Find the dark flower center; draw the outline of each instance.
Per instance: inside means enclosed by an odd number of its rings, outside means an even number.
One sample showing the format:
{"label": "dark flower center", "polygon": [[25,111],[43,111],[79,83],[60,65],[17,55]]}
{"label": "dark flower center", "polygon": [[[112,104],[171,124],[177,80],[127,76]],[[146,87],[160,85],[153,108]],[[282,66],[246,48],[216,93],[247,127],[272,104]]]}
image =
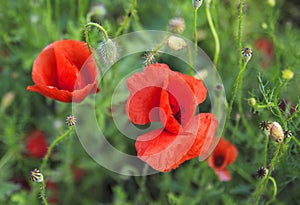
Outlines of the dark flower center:
{"label": "dark flower center", "polygon": [[224,156],[218,156],[214,158],[214,163],[216,167],[221,167],[224,162],[225,159]]}

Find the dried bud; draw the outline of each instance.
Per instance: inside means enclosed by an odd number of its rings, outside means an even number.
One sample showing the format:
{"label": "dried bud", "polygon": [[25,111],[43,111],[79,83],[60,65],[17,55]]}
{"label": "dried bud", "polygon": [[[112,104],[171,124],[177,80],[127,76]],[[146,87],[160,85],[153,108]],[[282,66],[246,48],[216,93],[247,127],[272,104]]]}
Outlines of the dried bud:
{"label": "dried bud", "polygon": [[285,130],[284,133],[284,137],[287,138],[291,137],[293,134],[291,130]]}
{"label": "dried bud", "polygon": [[282,78],[286,80],[291,80],[292,79],[294,75],[293,71],[290,70],[290,69],[286,69],[282,71]]}
{"label": "dried bud", "polygon": [[247,62],[251,59],[252,55],[252,50],[249,48],[243,48],[242,51],[242,56],[244,61]]}
{"label": "dried bud", "polygon": [[111,64],[115,62],[118,56],[118,50],[116,44],[110,39],[109,39],[106,41],[101,42],[97,50],[97,52],[100,58],[104,63]]}
{"label": "dried bud", "polygon": [[77,120],[74,116],[70,115],[69,117],[68,115],[65,121],[68,126],[74,126],[76,124]]}
{"label": "dried bud", "polygon": [[270,135],[274,141],[276,141],[278,143],[282,143],[284,139],[284,132],[281,126],[278,122],[273,122],[270,127]]}
{"label": "dried bud", "polygon": [[268,169],[263,167],[259,167],[256,172],[256,177],[259,178],[264,178],[268,173]]}
{"label": "dried bud", "polygon": [[184,39],[174,36],[170,36],[167,42],[168,45],[171,49],[176,51],[181,49],[187,46],[186,41],[185,43]]}
{"label": "dried bud", "polygon": [[177,33],[182,33],[184,31],[185,27],[185,23],[184,19],[177,17],[173,18],[169,21],[169,26],[171,31]]}
{"label": "dried bud", "polygon": [[204,0],[192,0],[192,3],[195,9],[197,9],[202,5],[203,1]]}
{"label": "dried bud", "polygon": [[39,171],[41,170],[35,169],[31,171],[30,172],[30,177],[31,181],[36,182],[43,182],[44,178],[43,179],[43,174]]}
{"label": "dried bud", "polygon": [[260,130],[265,131],[265,130],[269,130],[271,125],[271,122],[270,122],[266,120],[262,121],[260,124],[259,122],[259,126],[258,126]]}
{"label": "dried bud", "polygon": [[250,98],[246,101],[248,101],[249,106],[254,107],[256,104],[256,99],[254,98]]}

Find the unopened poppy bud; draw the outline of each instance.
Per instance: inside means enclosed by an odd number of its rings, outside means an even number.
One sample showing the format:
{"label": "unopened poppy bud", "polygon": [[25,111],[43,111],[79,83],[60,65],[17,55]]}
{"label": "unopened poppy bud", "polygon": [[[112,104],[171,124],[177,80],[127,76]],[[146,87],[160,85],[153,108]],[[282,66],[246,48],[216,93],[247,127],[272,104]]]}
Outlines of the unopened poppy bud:
{"label": "unopened poppy bud", "polygon": [[244,61],[247,62],[251,59],[252,55],[252,50],[249,48],[243,48],[242,51],[242,56]]}
{"label": "unopened poppy bud", "polygon": [[115,62],[118,56],[118,50],[116,44],[110,39],[109,39],[106,41],[101,42],[97,50],[97,52],[101,60],[108,64],[110,63],[111,64]]}
{"label": "unopened poppy bud", "polygon": [[192,3],[195,9],[197,9],[202,5],[203,1],[204,0],[192,0]]}
{"label": "unopened poppy bud", "polygon": [[293,71],[290,70],[290,69],[286,69],[282,71],[282,78],[286,80],[291,80],[292,79],[294,75]]}
{"label": "unopened poppy bud", "polygon": [[171,49],[176,51],[181,49],[187,46],[186,42],[181,38],[174,36],[170,36],[167,42],[168,45]]}
{"label": "unopened poppy bud", "polygon": [[182,33],[184,31],[185,27],[185,23],[184,19],[176,17],[174,18],[172,18],[169,22],[169,27],[172,32],[177,33]]}
{"label": "unopened poppy bud", "polygon": [[70,115],[69,117],[68,115],[65,121],[68,126],[74,126],[76,124],[77,120],[74,116]]}
{"label": "unopened poppy bud", "polygon": [[0,107],[0,111],[4,111],[5,109],[11,105],[15,97],[15,96],[14,92],[11,91],[7,93],[3,96]]}
{"label": "unopened poppy bud", "polygon": [[31,171],[30,172],[30,177],[31,181],[36,182],[43,182],[44,178],[43,179],[43,174],[39,171],[41,170],[35,169]]}
{"label": "unopened poppy bud", "polygon": [[274,7],[276,4],[276,0],[268,0],[268,2],[267,2],[270,7]]}
{"label": "unopened poppy bud", "polygon": [[246,101],[248,101],[249,106],[254,107],[256,104],[256,99],[254,98],[250,98]]}
{"label": "unopened poppy bud", "polygon": [[278,122],[273,122],[270,127],[270,135],[274,141],[276,141],[278,143],[282,143],[284,139],[284,132],[281,126]]}

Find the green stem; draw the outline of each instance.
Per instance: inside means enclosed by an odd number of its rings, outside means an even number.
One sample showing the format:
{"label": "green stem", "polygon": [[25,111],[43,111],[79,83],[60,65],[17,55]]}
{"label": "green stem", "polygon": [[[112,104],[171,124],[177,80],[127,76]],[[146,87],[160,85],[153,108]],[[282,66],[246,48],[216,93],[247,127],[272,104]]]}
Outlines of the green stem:
{"label": "green stem", "polygon": [[270,176],[269,179],[272,181],[274,189],[272,198],[266,203],[266,205],[270,204],[272,202],[276,199],[277,191],[277,186],[276,182],[274,178]]}
{"label": "green stem", "polygon": [[155,55],[159,52],[159,48],[160,49],[165,45],[166,45],[167,42],[170,36],[171,35],[168,35],[153,51],[148,55],[145,61],[147,63],[148,63],[152,60],[150,59],[156,56]]}
{"label": "green stem", "polygon": [[47,22],[46,20],[47,24],[48,32],[51,33],[52,33],[52,11],[51,0],[47,0],[46,2],[47,14]]}
{"label": "green stem", "polygon": [[43,202],[44,205],[48,205],[48,203],[46,199],[46,187],[44,179],[41,183],[42,183],[41,186],[40,191],[41,189],[41,198]]}
{"label": "green stem", "polygon": [[10,161],[10,160],[14,155],[14,151],[10,150],[11,151],[7,151],[3,157],[1,158],[0,163],[0,171],[2,167],[9,161]]}
{"label": "green stem", "polygon": [[216,66],[217,66],[218,60],[219,60],[220,48],[220,43],[218,35],[213,22],[210,10],[210,4],[212,0],[207,0],[206,3],[206,14],[210,29],[212,33],[215,43],[215,50],[214,59],[213,61]]}
{"label": "green stem", "polygon": [[43,171],[46,167],[46,165],[50,156],[51,153],[55,145],[64,139],[73,131],[74,127],[75,126],[71,126],[64,134],[60,136],[52,142],[52,143],[49,147],[47,152],[44,158],[43,159],[42,164],[40,168],[41,172],[43,172]]}
{"label": "green stem", "polygon": [[245,62],[243,67],[240,70],[236,80],[233,88],[232,95],[229,105],[229,106],[227,110],[227,114],[225,122],[225,124],[224,128],[226,128],[227,125],[230,118],[231,113],[234,100],[235,100],[237,89],[239,85],[241,78],[246,68],[247,64],[247,62]]}
{"label": "green stem", "polygon": [[195,49],[198,45],[198,41],[197,26],[197,13],[198,9],[195,8],[194,11],[194,39]]}
{"label": "green stem", "polygon": [[291,136],[291,137],[298,146],[300,147],[300,143],[295,136]]}
{"label": "green stem", "polygon": [[115,37],[118,37],[124,29],[128,26],[130,19],[133,14],[136,7],[137,1],[138,0],[132,0],[131,5],[131,6],[128,13],[125,18],[122,24],[118,29],[116,33]]}
{"label": "green stem", "polygon": [[[88,22],[85,26],[85,32],[86,34],[88,33],[87,30],[89,26],[93,26],[100,30],[103,34],[107,42],[109,39],[109,38],[106,30],[100,25],[96,23],[92,22]],[[86,39],[90,38],[86,35]]]}
{"label": "green stem", "polygon": [[266,189],[268,182],[268,180],[273,169],[274,169],[275,163],[277,160],[277,158],[281,149],[282,146],[279,144],[278,144],[275,154],[271,161],[270,168],[266,177],[265,178],[264,184],[263,185],[263,189],[261,190],[256,198],[255,204],[258,204],[259,202],[260,197],[262,196]]}
{"label": "green stem", "polygon": [[269,135],[264,132],[265,139],[264,152],[264,162],[263,166],[266,167],[267,165],[267,153],[269,141]]}
{"label": "green stem", "polygon": [[285,85],[287,81],[282,81],[284,82],[281,82],[279,86],[276,89],[274,93],[274,101],[275,107],[274,107],[281,123],[286,131],[287,128],[287,125],[286,120],[284,120],[282,113],[278,105],[278,97],[282,89]]}

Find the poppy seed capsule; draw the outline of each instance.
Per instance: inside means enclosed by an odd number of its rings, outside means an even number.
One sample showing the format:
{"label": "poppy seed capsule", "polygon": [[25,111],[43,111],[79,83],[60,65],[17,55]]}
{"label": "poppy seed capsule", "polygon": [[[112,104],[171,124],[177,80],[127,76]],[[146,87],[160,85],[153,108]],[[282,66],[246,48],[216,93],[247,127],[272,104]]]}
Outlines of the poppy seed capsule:
{"label": "poppy seed capsule", "polygon": [[252,55],[252,50],[249,48],[243,48],[242,51],[242,57],[245,62],[247,62],[251,59]]}
{"label": "poppy seed capsule", "polygon": [[197,9],[202,5],[203,1],[204,0],[192,0],[192,3],[195,9]]}
{"label": "poppy seed capsule", "polygon": [[31,181],[36,182],[43,182],[44,178],[43,179],[43,174],[39,171],[41,170],[35,169],[31,171],[30,172],[30,177]]}
{"label": "poppy seed capsule", "polygon": [[270,127],[270,135],[274,141],[276,141],[278,143],[282,143],[284,139],[284,132],[281,126],[278,122],[273,122]]}
{"label": "poppy seed capsule", "polygon": [[97,53],[100,58],[101,61],[107,64],[113,64],[116,60],[118,56],[118,53],[116,44],[110,39],[109,39],[106,41],[101,42],[97,50]]}

